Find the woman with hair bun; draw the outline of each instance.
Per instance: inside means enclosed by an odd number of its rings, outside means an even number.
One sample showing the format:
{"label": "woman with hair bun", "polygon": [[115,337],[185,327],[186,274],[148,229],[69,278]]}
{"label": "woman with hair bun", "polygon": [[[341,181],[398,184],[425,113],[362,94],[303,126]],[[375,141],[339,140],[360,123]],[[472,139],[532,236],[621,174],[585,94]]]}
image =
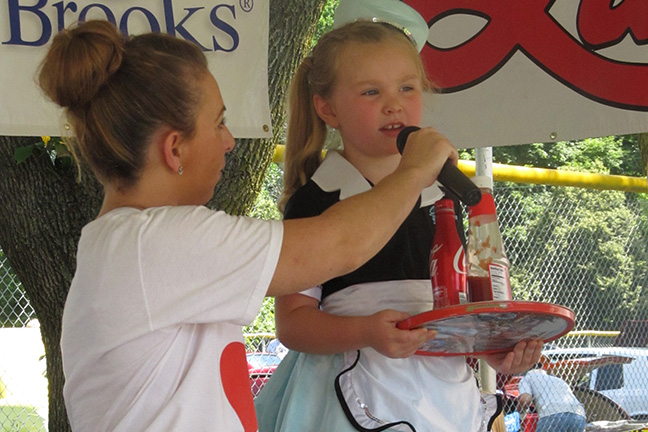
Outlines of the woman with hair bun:
{"label": "woman with hair bun", "polygon": [[[247,370],[241,327],[254,319],[265,297],[297,292],[358,268],[387,242],[415,204],[422,189],[432,184],[447,158],[456,162],[457,152],[443,136],[428,128],[411,135],[399,167],[371,190],[338,203],[317,217],[284,221],[265,221],[233,216],[204,207],[221,175],[226,155],[236,144],[224,121],[226,106],[201,50],[191,43],[158,32],[125,38],[107,21],[90,21],[56,35],[38,76],[42,88],[52,100],[64,108],[76,138],[72,143],[74,153],[85,159],[105,189],[104,201],[97,218],[83,227],[77,253],[77,268],[65,305],[61,343],[65,376],[64,399],[73,431],[257,431],[257,426]],[[409,331],[407,343],[414,349],[431,336],[425,329]]]}

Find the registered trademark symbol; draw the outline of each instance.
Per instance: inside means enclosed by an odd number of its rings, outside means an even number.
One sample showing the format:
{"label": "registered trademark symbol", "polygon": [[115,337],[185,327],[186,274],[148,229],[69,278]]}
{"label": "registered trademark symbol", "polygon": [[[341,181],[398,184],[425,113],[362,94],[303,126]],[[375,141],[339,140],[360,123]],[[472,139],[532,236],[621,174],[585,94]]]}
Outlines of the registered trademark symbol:
{"label": "registered trademark symbol", "polygon": [[245,12],[249,12],[253,9],[254,5],[254,0],[239,0],[239,4],[241,9]]}

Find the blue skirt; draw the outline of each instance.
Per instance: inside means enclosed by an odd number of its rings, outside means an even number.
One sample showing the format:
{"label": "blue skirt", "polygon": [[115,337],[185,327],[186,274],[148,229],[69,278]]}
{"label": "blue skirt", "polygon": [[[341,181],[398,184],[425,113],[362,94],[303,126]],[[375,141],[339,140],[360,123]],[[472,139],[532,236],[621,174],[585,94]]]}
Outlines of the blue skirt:
{"label": "blue skirt", "polygon": [[[285,357],[255,400],[259,428],[259,432],[314,432],[318,431],[355,432],[356,430],[347,419],[336,396],[334,385],[335,378],[343,366],[343,355],[319,355],[299,353],[291,350]],[[322,429],[316,429],[314,425],[321,425]],[[319,387],[312,387],[316,382]]]}

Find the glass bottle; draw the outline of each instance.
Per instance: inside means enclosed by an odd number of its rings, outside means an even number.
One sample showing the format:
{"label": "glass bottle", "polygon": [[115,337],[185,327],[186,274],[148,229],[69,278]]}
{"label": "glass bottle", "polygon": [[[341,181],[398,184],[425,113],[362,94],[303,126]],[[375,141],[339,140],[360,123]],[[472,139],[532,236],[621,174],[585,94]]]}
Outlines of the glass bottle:
{"label": "glass bottle", "polygon": [[457,230],[454,201],[444,197],[434,203],[436,226],[430,257],[430,273],[434,302],[434,309],[438,309],[468,302],[465,265],[465,251]]}
{"label": "glass bottle", "polygon": [[492,180],[486,176],[472,177],[474,183],[482,190],[482,199],[477,205],[469,207],[469,222],[467,262],[467,279],[471,302],[495,300],[512,300],[509,276],[510,263],[506,255],[496,215],[496,210],[492,192]]}

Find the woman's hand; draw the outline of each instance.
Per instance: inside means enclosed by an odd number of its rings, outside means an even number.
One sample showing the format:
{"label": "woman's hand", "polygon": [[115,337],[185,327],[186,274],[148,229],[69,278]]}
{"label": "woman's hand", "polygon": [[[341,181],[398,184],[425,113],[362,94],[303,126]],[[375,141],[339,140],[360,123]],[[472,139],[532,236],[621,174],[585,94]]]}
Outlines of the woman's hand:
{"label": "woman's hand", "polygon": [[435,337],[438,332],[420,328],[409,330],[402,330],[397,328],[396,324],[401,321],[410,317],[407,313],[387,309],[365,317],[365,329],[368,339],[368,345],[381,354],[391,358],[404,358],[413,355],[419,347],[429,340]]}
{"label": "woman's hand", "polygon": [[512,351],[487,355],[482,357],[490,366],[498,372],[505,374],[515,374],[523,372],[531,368],[540,359],[543,342],[538,340],[524,341],[518,342]]}

